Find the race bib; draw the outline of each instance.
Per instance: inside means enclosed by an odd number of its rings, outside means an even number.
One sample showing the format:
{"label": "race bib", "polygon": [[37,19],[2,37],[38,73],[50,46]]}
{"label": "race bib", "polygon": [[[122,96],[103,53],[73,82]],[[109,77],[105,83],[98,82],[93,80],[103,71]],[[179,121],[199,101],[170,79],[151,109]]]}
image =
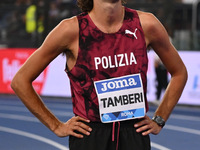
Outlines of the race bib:
{"label": "race bib", "polygon": [[135,75],[130,75],[126,76],[103,80],[94,82],[95,87],[98,98],[99,105],[99,109],[101,120],[104,123],[120,121],[125,120],[134,119],[144,117],[146,112],[144,95],[143,86],[140,74],[133,74]]}

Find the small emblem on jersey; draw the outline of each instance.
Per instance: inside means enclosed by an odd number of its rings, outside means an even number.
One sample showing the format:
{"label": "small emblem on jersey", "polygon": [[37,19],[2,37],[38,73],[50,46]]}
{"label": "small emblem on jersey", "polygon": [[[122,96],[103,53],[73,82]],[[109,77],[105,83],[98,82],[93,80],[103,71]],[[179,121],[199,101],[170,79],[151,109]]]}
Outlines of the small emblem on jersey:
{"label": "small emblem on jersey", "polygon": [[129,30],[125,30],[125,34],[129,34],[134,36],[136,40],[137,38],[137,37],[136,33],[138,29],[136,28],[134,32],[132,32]]}

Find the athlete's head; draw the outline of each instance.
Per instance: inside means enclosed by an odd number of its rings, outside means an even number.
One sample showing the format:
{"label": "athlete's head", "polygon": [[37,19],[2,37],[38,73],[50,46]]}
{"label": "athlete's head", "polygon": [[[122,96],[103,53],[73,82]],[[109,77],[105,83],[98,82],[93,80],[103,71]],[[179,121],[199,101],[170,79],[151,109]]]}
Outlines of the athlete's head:
{"label": "athlete's head", "polygon": [[[93,6],[93,0],[77,0],[77,4],[80,9],[84,12],[90,12],[92,10]],[[122,0],[122,4],[125,4],[126,2],[126,0]]]}

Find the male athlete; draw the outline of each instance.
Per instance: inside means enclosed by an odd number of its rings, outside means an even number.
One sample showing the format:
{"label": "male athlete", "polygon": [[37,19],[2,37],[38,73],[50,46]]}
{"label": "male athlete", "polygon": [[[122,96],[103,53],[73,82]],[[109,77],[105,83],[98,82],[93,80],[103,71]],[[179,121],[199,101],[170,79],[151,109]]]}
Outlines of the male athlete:
{"label": "male athlete", "polygon": [[[70,136],[69,141],[70,150],[131,150],[135,149],[140,150],[145,150],[150,149],[150,143],[149,134],[158,134],[164,126],[173,109],[179,100],[187,79],[187,71],[183,63],[176,50],[170,42],[166,31],[161,24],[152,14],[134,10],[124,7],[122,0],[78,0],[78,5],[83,10],[83,14],[62,21],[47,37],[44,42],[25,63],[17,73],[14,78],[11,85],[13,89],[30,111],[46,126],[59,137],[63,137]],[[63,52],[65,53],[67,58],[66,66],[66,71],[70,79],[73,105],[74,117],[64,123],[57,119],[47,108],[33,88],[32,83],[36,78],[47,66],[50,62]],[[146,90],[147,82],[146,75],[148,64],[147,49],[150,45],[159,56],[171,75],[171,80],[165,92],[162,102],[155,113],[152,120],[146,114],[148,107],[146,95]]]}

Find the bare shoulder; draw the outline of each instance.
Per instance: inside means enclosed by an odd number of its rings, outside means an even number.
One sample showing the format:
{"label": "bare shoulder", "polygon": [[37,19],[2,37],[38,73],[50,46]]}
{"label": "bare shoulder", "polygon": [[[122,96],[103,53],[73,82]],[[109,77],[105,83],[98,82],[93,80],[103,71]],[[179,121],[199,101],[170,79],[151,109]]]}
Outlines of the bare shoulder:
{"label": "bare shoulder", "polygon": [[68,44],[72,42],[77,38],[79,30],[77,17],[73,17],[71,18],[62,20],[55,28],[52,32],[54,32],[55,29],[56,33],[57,36],[62,38],[63,40],[61,41],[66,42],[68,42],[65,44]]}
{"label": "bare shoulder", "polygon": [[137,11],[140,19],[140,21],[144,31],[148,33],[150,32],[154,32],[157,28],[157,27],[161,26],[161,24],[157,18],[151,13],[141,11]]}
{"label": "bare shoulder", "polygon": [[76,16],[71,18],[62,20],[48,35],[42,45],[41,48],[44,49],[48,48],[48,52],[49,51],[55,52],[55,48],[58,52],[59,53],[61,53],[67,49],[70,49],[74,42],[77,41],[78,37],[78,34],[79,30],[77,17]]}
{"label": "bare shoulder", "polygon": [[61,31],[65,33],[66,32],[68,34],[77,34],[79,29],[78,25],[78,21],[76,16],[68,19],[66,19],[62,20],[58,26],[58,27]]}
{"label": "bare shoulder", "polygon": [[141,11],[137,11],[140,19],[141,25],[143,29],[145,36],[146,39],[149,44],[153,42],[159,41],[159,40],[164,38],[168,38],[168,35],[164,27],[158,19],[151,13]]}
{"label": "bare shoulder", "polygon": [[158,20],[157,19],[152,13],[148,12],[141,11],[137,10],[137,12],[139,16],[141,22],[144,23],[148,23],[146,22],[151,23],[156,23],[154,22]]}

